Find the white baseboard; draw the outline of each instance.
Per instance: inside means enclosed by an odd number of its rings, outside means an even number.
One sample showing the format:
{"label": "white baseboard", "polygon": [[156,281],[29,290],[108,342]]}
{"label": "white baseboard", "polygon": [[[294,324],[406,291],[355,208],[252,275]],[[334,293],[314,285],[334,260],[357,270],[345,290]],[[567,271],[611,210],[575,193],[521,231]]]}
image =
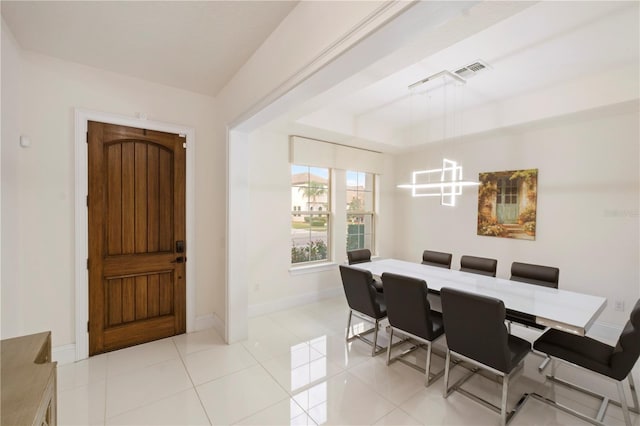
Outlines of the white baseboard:
{"label": "white baseboard", "polygon": [[69,344],[52,348],[52,360],[58,362],[58,365],[70,364],[76,361],[76,344]]}
{"label": "white baseboard", "polygon": [[199,331],[212,328],[215,329],[218,334],[223,337],[225,336],[225,324],[223,320],[215,313],[196,317],[195,326],[195,331]]}
{"label": "white baseboard", "polygon": [[213,316],[213,328],[217,331],[219,335],[225,338],[225,334],[226,330],[225,323],[218,315],[214,313]]}
{"label": "white baseboard", "polygon": [[[224,322],[215,314],[210,314],[197,317],[195,323],[195,331],[199,331],[211,328],[213,328],[222,336],[224,336],[225,329]],[[76,361],[76,344],[70,344],[52,348],[52,360],[58,362],[58,365],[62,365],[72,363]]]}
{"label": "white baseboard", "polygon": [[197,316],[196,318],[195,325],[195,330],[193,331],[199,331],[211,328],[213,328],[215,323],[214,314],[208,314],[206,315]]}
{"label": "white baseboard", "polygon": [[280,299],[269,302],[251,305],[248,308],[248,315],[250,318],[263,315],[311,303],[317,302],[324,299],[336,297],[343,295],[343,291],[342,287],[337,287],[333,288]]}

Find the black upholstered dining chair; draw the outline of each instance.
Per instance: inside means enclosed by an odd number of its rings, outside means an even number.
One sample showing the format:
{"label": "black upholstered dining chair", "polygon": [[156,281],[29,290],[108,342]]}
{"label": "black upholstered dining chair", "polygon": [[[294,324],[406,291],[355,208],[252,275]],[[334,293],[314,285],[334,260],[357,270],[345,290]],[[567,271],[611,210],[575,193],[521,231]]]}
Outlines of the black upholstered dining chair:
{"label": "black upholstered dining chair", "polygon": [[[345,265],[339,267],[343,285],[344,292],[350,309],[348,319],[346,335],[346,340],[351,341],[357,338],[371,345],[372,347],[372,357],[378,354],[387,348],[378,346],[377,341],[378,335],[379,321],[387,317],[386,306],[383,294],[376,291],[373,282],[372,272]],[[351,322],[353,314],[363,319],[374,324],[373,328],[352,336],[350,336]],[[368,340],[365,335],[373,333],[373,341]]]}
{"label": "black upholstered dining chair", "polygon": [[[419,343],[391,359],[391,344],[387,348],[387,365],[398,360],[424,373],[425,377],[425,386],[429,386],[434,380],[442,376],[444,370],[437,373],[431,374],[431,368],[432,342],[444,333],[441,313],[432,311],[427,296],[428,292],[427,283],[423,280],[385,272],[382,276],[382,281],[385,288],[385,297],[387,309],[387,315],[390,326],[390,340],[391,342],[395,331]],[[425,369],[407,361],[403,357],[423,345],[426,345],[427,354]]]}
{"label": "black upholstered dining chair", "polygon": [[509,280],[516,281],[558,289],[559,275],[559,268],[555,267],[544,266],[517,262],[513,262],[511,266],[511,276]]}
{"label": "black upholstered dining chair", "polygon": [[[446,287],[442,287],[441,292],[444,324],[448,347],[445,365],[444,392],[445,399],[452,391],[457,391],[474,400],[479,401],[501,414],[501,425],[505,426],[517,411],[507,412],[507,399],[510,377],[531,349],[531,344],[525,340],[509,334],[505,325],[505,306],[501,300],[462,291]],[[462,379],[449,389],[450,363],[452,357],[462,360],[502,377],[502,398],[500,408],[472,394],[461,387],[466,379]],[[475,374],[476,368],[468,376]]]}
{"label": "black upholstered dining chair", "polygon": [[424,250],[422,257],[422,264],[450,269],[451,265],[452,258],[452,254],[448,253],[434,251],[428,250]]}
{"label": "black upholstered dining chair", "polygon": [[348,263],[350,265],[367,262],[371,262],[371,251],[368,249],[358,249],[354,250],[347,251]]}
{"label": "black upholstered dining chair", "polygon": [[460,271],[467,272],[489,276],[494,277],[496,276],[497,266],[497,260],[488,258],[478,257],[465,255],[461,257],[460,263],[461,265]]}
{"label": "black upholstered dining chair", "polygon": [[[570,408],[545,398],[539,398],[543,401],[590,423],[604,425],[603,420],[607,408],[610,403],[621,407],[626,425],[631,426],[630,410],[638,415],[640,407],[637,393],[633,379],[632,369],[640,356],[640,300],[638,300],[632,310],[628,321],[619,337],[615,347],[585,336],[579,336],[552,329],[548,330],[534,342],[534,349],[547,354],[552,358],[552,373],[546,377],[556,383],[564,385],[570,388],[602,399],[601,406],[595,419]],[[616,382],[619,397],[619,401],[612,401],[606,397],[555,377],[556,361],[563,361]],[[630,409],[627,404],[623,382],[626,378],[628,381],[634,406]]]}
{"label": "black upholstered dining chair", "polygon": [[[347,251],[348,264],[352,265],[371,261],[371,251],[368,249],[357,249],[355,250]],[[383,287],[382,282],[374,277],[374,281],[373,284],[378,292],[383,292]]]}
{"label": "black upholstered dining chair", "polygon": [[[513,262],[511,268],[511,275],[510,280],[536,285],[558,289],[559,275],[559,268],[518,262]],[[511,322],[516,322],[525,326],[542,330],[547,328],[536,323],[534,316],[527,315],[515,312],[507,312],[507,320]],[[547,364],[543,363],[542,368]]]}

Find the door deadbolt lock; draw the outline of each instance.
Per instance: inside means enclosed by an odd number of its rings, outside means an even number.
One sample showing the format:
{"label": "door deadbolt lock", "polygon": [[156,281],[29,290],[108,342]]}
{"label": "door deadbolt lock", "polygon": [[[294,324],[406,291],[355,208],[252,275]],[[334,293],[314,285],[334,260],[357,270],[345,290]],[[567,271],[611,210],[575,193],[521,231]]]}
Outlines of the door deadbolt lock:
{"label": "door deadbolt lock", "polygon": [[176,242],[176,253],[184,253],[185,251],[185,241],[183,240],[179,240],[177,241]]}

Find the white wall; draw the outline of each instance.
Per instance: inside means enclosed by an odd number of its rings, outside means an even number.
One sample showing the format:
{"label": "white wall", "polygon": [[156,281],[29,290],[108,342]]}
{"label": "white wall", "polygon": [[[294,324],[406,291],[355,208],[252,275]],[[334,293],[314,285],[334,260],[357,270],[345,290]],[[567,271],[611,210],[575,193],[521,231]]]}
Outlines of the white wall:
{"label": "white wall", "polygon": [[[410,3],[360,2],[337,3],[303,2],[286,19],[221,92],[218,99],[200,95],[22,51],[12,37],[6,25],[2,24],[2,122],[7,124],[2,130],[2,247],[12,246],[12,251],[2,250],[2,333],[8,337],[46,329],[53,329],[53,346],[61,346],[74,342],[73,236],[73,108],[81,108],[131,116],[143,111],[151,120],[169,122],[196,128],[197,146],[196,173],[196,212],[197,246],[190,249],[198,251],[196,316],[213,316],[221,326],[227,315],[225,283],[226,245],[226,207],[225,198],[228,125],[239,122],[239,116],[247,117],[307,78]],[[29,134],[34,145],[27,150],[16,149],[18,134]],[[244,231],[233,228],[229,237],[242,242]],[[238,188],[231,185],[228,193],[236,193]]]}
{"label": "white wall", "polygon": [[[190,249],[202,254],[196,268],[196,316],[225,315],[214,310],[214,291],[224,283],[224,232],[225,160],[224,142],[214,138],[217,114],[214,98],[143,81],[23,51],[18,61],[5,46],[5,38],[3,25],[2,67],[6,59],[13,69],[20,69],[19,81],[20,97],[7,95],[7,106],[12,112],[10,134],[2,135],[2,161],[15,167],[2,169],[3,199],[6,195],[13,202],[2,203],[2,228],[3,246],[11,245],[15,250],[2,252],[3,277],[2,283],[3,299],[2,337],[52,329],[53,347],[75,342],[74,285],[74,108],[82,108],[134,117],[137,112],[145,112],[150,120],[173,123],[195,128],[197,157],[196,162],[195,214],[197,241]],[[17,149],[17,133],[29,135],[33,145],[27,149]],[[3,87],[3,124],[5,120],[5,92]]]}
{"label": "white wall", "polygon": [[[607,308],[597,320],[621,326],[628,318],[629,310],[640,295],[640,175],[640,119],[637,100],[598,110],[469,137],[462,141],[447,145],[434,144],[396,156],[396,183],[409,182],[411,171],[439,167],[442,157],[452,158],[463,164],[465,177],[476,179],[481,172],[538,168],[537,233],[535,242],[476,235],[477,203],[477,189],[465,189],[457,207],[442,207],[436,197],[413,198],[406,192],[397,191],[396,224],[396,252],[402,259],[418,261],[424,248],[454,253],[452,268],[459,268],[460,256],[466,254],[498,258],[498,277],[509,278],[511,261],[519,261],[560,267],[560,288],[602,296],[608,299]],[[613,311],[614,300],[625,300],[626,313]]]}
{"label": "white wall", "polygon": [[[250,218],[245,229],[248,236],[249,298],[250,312],[254,315],[324,297],[343,294],[338,269],[335,265],[327,270],[302,272],[298,269],[290,271],[291,240],[290,235],[291,220],[290,215],[291,203],[289,149],[289,136],[286,132],[263,128],[250,134],[249,179]],[[393,239],[390,229],[393,222],[393,174],[392,157],[386,157],[384,172],[379,177],[378,216],[380,225],[377,229],[376,244],[379,255],[388,257],[392,255]],[[344,170],[334,170],[332,201],[332,210],[335,214],[332,221],[333,261],[338,264],[346,262],[346,228],[345,207],[346,187]]]}
{"label": "white wall", "polygon": [[245,207],[249,200],[245,196],[248,192],[248,168],[244,160],[231,145],[237,138],[237,143],[244,144],[248,133],[268,123],[294,106],[321,92],[353,70],[353,61],[340,61],[345,57],[344,53],[355,46],[357,51],[357,43],[403,9],[411,6],[413,2],[392,2],[373,1],[369,2],[301,2],[296,7],[236,74],[220,93],[217,99],[221,108],[223,126],[218,127],[215,138],[227,141],[227,174],[228,178],[227,199],[227,271],[225,297],[228,303],[224,308],[226,321],[235,325],[227,327],[226,339],[230,343],[245,339],[248,331],[245,313],[248,306],[248,281],[246,271],[251,267],[246,258],[237,248],[251,245],[243,223],[250,223],[250,216]]}
{"label": "white wall", "polygon": [[[2,78],[1,95],[1,132],[2,144],[0,148],[1,166],[1,230],[2,263],[1,274],[1,323],[0,336],[14,336],[22,329],[23,317],[18,314],[22,309],[22,300],[20,288],[17,284],[20,280],[17,268],[10,266],[18,264],[20,244],[18,228],[14,225],[20,222],[19,210],[15,207],[19,204],[20,194],[18,187],[18,175],[21,167],[20,160],[19,135],[20,137],[19,115],[21,100],[21,91],[20,76],[22,71],[20,51],[15,40],[2,20],[1,31],[1,74]],[[15,226],[5,226],[6,222]]]}
{"label": "white wall", "polygon": [[[2,27],[2,334],[13,335],[54,328],[54,347],[73,342],[73,108],[78,107],[133,116],[136,112],[145,112],[151,120],[172,122],[196,128],[197,146],[196,174],[197,284],[197,316],[215,314],[221,319],[226,318],[225,294],[225,203],[227,126],[249,116],[270,101],[284,99],[283,105],[303,101],[320,90],[315,86],[303,85],[314,73],[333,61],[382,23],[407,6],[409,2],[390,3],[390,9],[368,20],[385,2],[301,2],[215,99],[21,51]],[[270,225],[266,231],[249,215],[249,239],[243,227],[231,229],[230,236],[242,243],[246,237],[248,257],[258,259],[256,264],[229,261],[229,267],[251,265],[249,281],[231,284],[251,287],[257,282],[260,290],[249,294],[251,305],[270,303],[294,292],[322,291],[339,285],[335,271],[303,276],[288,275],[288,236],[289,182],[286,134],[256,142],[251,135],[250,168],[242,158],[228,167],[240,169],[241,179],[229,185],[228,192],[246,189],[247,173],[251,173],[250,203],[283,203],[285,215],[265,209]],[[408,179],[406,172],[411,167],[389,158],[382,180],[378,250],[382,256],[403,256],[417,260],[427,242],[442,246],[449,242],[441,230],[425,225],[426,213],[433,214],[425,199],[415,203],[396,195],[394,184]],[[261,258],[277,255],[276,250],[265,252],[274,242],[280,248],[282,235],[272,228],[283,225],[283,216],[286,220],[285,267],[280,259],[271,263]],[[463,201],[472,208],[471,221],[454,221],[469,224],[459,236],[465,245],[482,237],[475,237],[475,197]],[[497,167],[515,167],[499,152],[490,162],[466,173],[475,173]],[[416,241],[415,228],[411,226],[388,227],[388,223],[403,223],[423,226],[428,238]],[[18,149],[16,136],[28,133],[34,145],[26,150]],[[616,216],[603,223],[632,222],[637,236],[637,220]],[[479,153],[472,150],[461,159],[465,165]],[[252,180],[257,172],[264,172],[265,180],[256,183]],[[418,205],[423,211],[419,214],[405,211]],[[297,84],[295,96],[282,96]],[[544,234],[543,223],[539,222],[539,242]],[[266,277],[272,277],[268,287],[260,284]],[[568,271],[560,265],[564,281]],[[394,181],[394,166],[400,169]],[[492,246],[485,241],[477,247]],[[282,185],[283,194],[274,188]]]}

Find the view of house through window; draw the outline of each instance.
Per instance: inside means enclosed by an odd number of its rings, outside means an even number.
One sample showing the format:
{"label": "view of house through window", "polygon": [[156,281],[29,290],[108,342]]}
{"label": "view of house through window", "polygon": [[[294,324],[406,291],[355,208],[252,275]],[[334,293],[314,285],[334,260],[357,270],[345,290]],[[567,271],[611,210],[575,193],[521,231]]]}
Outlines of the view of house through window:
{"label": "view of house through window", "polygon": [[347,231],[347,251],[356,249],[369,248],[373,253],[374,219],[374,174],[354,171],[346,171],[346,177]]}
{"label": "view of house through window", "polygon": [[295,165],[291,165],[291,238],[292,242],[291,253],[291,263],[295,264],[328,260],[330,207],[329,203],[330,197],[330,169]]}

